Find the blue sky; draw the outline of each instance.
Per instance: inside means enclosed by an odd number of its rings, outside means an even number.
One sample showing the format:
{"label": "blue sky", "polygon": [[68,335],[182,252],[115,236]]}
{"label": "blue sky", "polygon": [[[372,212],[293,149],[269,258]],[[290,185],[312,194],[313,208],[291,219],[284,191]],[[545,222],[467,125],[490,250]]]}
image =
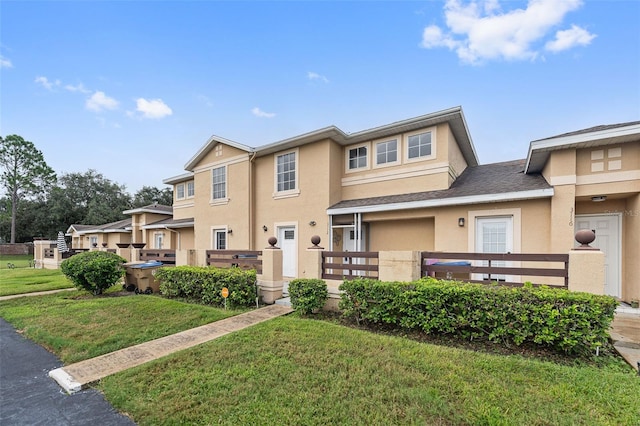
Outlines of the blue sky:
{"label": "blue sky", "polygon": [[525,158],[530,141],[597,125],[640,120],[640,1],[541,0],[531,1],[418,1],[370,2],[288,1],[284,2],[152,1],[4,1],[0,2],[0,135],[18,134],[35,143],[58,174],[95,169],[133,193],[144,185],[163,187],[162,179],[184,173],[183,166],[212,134],[256,147],[330,125],[354,132],[461,105],[481,164]]}

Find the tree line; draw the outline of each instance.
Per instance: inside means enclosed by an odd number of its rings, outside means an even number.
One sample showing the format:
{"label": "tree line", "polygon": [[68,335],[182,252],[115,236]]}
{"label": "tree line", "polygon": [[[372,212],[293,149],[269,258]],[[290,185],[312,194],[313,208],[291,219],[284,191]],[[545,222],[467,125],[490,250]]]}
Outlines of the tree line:
{"label": "tree line", "polygon": [[0,242],[30,242],[35,237],[55,239],[59,231],[66,231],[71,224],[98,225],[117,221],[129,217],[121,213],[126,210],[144,206],[155,202],[171,206],[173,194],[170,188],[161,189],[150,186],[145,186],[134,194],[127,193],[125,186],[105,178],[101,173],[91,169],[85,172],[64,173],[59,176],[47,165],[43,155],[32,142],[28,141],[17,135],[10,135],[5,138],[0,137],[0,186],[5,191],[0,200]]}

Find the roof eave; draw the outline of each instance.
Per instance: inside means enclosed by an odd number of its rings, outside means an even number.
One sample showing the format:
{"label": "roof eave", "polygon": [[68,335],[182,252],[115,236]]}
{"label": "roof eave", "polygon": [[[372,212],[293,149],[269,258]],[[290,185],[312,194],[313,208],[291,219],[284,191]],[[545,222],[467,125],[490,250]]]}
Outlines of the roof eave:
{"label": "roof eave", "polygon": [[360,213],[368,213],[428,208],[462,205],[526,200],[530,199],[549,198],[553,196],[554,192],[553,188],[531,190],[493,194],[485,194],[469,196],[442,198],[431,200],[415,201],[399,203],[393,203],[354,207],[336,208],[327,210],[327,215],[334,215]]}
{"label": "roof eave", "polygon": [[194,168],[202,159],[216,144],[221,143],[228,145],[251,154],[251,153],[255,152],[253,148],[239,143],[216,135],[212,135],[207,141],[185,165],[184,169],[192,172]]}
{"label": "roof eave", "polygon": [[330,126],[310,132],[260,147],[256,149],[256,156],[263,156],[275,153],[281,151],[294,148],[311,143],[327,139],[330,139],[341,144],[345,144],[345,142],[349,136],[335,126]]}
{"label": "roof eave", "polygon": [[194,173],[192,172],[189,172],[167,178],[162,181],[163,183],[168,185],[172,185],[189,180],[193,179]]}
{"label": "roof eave", "polygon": [[598,142],[604,145],[608,145],[627,142],[632,140],[636,137],[640,137],[640,124],[633,124],[633,125],[608,129],[585,133],[576,134],[532,141],[530,144],[525,167],[525,173],[537,173],[541,172],[549,157],[552,151],[568,148],[580,148]]}

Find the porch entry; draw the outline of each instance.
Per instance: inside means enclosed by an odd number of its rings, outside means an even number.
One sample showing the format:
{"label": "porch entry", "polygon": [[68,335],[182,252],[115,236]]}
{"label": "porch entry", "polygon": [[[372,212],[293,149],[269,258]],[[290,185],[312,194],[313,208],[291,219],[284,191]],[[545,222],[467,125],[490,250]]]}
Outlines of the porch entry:
{"label": "porch entry", "polygon": [[277,229],[279,247],[280,247],[282,251],[283,263],[282,268],[283,276],[288,277],[297,277],[297,245],[296,226],[278,226]]}
{"label": "porch entry", "polygon": [[619,214],[607,215],[576,215],[576,232],[583,229],[589,229],[594,231],[596,237],[591,246],[599,248],[605,255],[605,275],[604,294],[620,298],[621,294],[621,249],[620,226],[621,222]]}
{"label": "porch entry", "polygon": [[[496,216],[494,217],[480,217],[476,218],[475,251],[479,253],[511,253],[513,250],[513,218],[510,216]],[[473,279],[479,280],[500,281],[513,281],[514,277],[502,275],[474,274]],[[508,266],[506,262],[500,261],[492,261],[492,266]],[[482,266],[488,266],[488,261],[482,261]]]}

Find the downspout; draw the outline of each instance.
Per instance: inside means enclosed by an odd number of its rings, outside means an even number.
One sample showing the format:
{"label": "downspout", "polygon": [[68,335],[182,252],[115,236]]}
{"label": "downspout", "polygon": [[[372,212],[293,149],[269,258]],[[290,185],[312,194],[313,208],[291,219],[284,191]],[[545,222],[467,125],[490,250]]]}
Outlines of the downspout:
{"label": "downspout", "polygon": [[248,215],[249,241],[249,245],[248,249],[252,250],[256,249],[254,231],[254,226],[255,222],[253,207],[254,192],[253,177],[253,162],[256,156],[256,151],[253,151],[249,159],[248,176],[249,181],[248,184]]}

